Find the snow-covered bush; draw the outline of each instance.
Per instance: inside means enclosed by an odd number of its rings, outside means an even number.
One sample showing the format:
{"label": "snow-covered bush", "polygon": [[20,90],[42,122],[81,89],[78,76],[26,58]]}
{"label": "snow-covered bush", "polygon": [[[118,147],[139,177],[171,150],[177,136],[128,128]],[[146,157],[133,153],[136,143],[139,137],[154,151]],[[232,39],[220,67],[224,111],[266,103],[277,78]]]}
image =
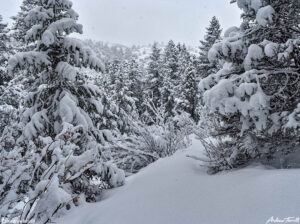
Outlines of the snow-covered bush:
{"label": "snow-covered bush", "polygon": [[26,109],[21,118],[22,134],[17,140],[14,148],[1,148],[0,175],[0,215],[9,219],[18,217],[22,220],[33,221],[40,223],[51,222],[54,216],[79,204],[81,200],[94,201],[101,192],[102,186],[109,187],[115,187],[124,183],[124,172],[118,169],[114,164],[104,161],[102,154],[103,147],[110,138],[110,132],[99,128],[102,124],[103,105],[101,100],[102,92],[97,86],[87,83],[84,77],[76,68],[87,67],[103,72],[103,63],[88,49],[79,41],[66,36],[73,32],[82,33],[82,26],[77,23],[78,15],[72,8],[72,3],[68,0],[42,0],[37,3],[35,8],[28,12],[25,21],[31,28],[26,35],[26,41],[37,44],[33,51],[18,53],[10,58],[8,70],[12,74],[19,69],[28,71],[26,75],[35,79],[26,100]]}
{"label": "snow-covered bush", "polygon": [[[151,110],[151,113],[147,113],[140,119],[131,119],[129,124],[133,132],[130,136],[124,136],[123,142],[118,145],[118,150],[115,156],[117,161],[116,164],[128,172],[133,173],[139,171],[140,169],[157,160],[157,159],[173,155],[178,150],[185,148],[190,144],[189,135],[192,134],[194,123],[189,114],[182,112],[180,115],[179,113],[173,117],[169,117],[168,114],[163,107],[157,108],[151,100],[148,100],[144,103],[148,110]],[[153,114],[155,114],[155,118],[153,118]]]}
{"label": "snow-covered bush", "polygon": [[272,159],[276,152],[280,151],[282,156],[300,148],[300,119],[299,114],[300,94],[300,59],[299,0],[272,1],[258,0],[237,0],[238,6],[244,10],[243,17],[244,21],[239,30],[227,34],[226,38],[212,47],[208,54],[210,61],[219,63],[222,67],[218,72],[209,76],[201,81],[200,87],[204,93],[203,99],[205,103],[218,117],[220,124],[218,132],[224,142],[214,151],[218,153],[212,153],[209,166],[214,170],[234,168],[246,163],[254,159]]}

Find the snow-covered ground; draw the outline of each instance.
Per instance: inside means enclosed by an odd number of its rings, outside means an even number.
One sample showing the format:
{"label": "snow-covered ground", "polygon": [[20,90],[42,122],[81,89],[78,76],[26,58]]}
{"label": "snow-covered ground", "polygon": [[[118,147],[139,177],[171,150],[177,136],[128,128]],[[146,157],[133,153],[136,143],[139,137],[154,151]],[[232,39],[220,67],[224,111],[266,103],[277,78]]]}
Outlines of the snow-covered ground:
{"label": "snow-covered ground", "polygon": [[87,204],[75,209],[57,223],[64,224],[200,224],[265,224],[270,217],[278,218],[295,217],[300,217],[300,170],[278,170],[270,169],[258,165],[238,170],[220,173],[215,175],[208,175],[203,168],[199,166],[199,162],[187,157],[188,154],[199,155],[203,149],[195,139],[192,146],[186,150],[178,151],[174,156],[157,161],[137,174],[128,178],[125,186],[106,192],[102,201],[92,204]]}

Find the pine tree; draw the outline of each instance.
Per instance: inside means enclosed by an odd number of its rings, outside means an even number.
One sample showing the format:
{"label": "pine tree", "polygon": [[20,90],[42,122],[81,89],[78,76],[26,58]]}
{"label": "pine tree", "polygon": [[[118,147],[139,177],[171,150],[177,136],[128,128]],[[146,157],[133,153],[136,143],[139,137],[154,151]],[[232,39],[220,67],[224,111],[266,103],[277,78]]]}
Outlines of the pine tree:
{"label": "pine tree", "polygon": [[109,77],[109,82],[107,86],[112,100],[116,104],[116,108],[114,112],[117,118],[116,120],[117,124],[118,130],[122,134],[129,134],[128,120],[130,116],[136,116],[136,103],[137,99],[134,95],[132,85],[135,80],[130,78],[131,68],[131,63],[127,61],[122,62],[116,61],[112,63],[109,67],[111,68],[107,70]]}
{"label": "pine tree", "polygon": [[[5,68],[3,71],[6,84],[0,91],[0,115],[1,119],[0,132],[0,137],[5,127],[16,122],[17,116],[23,109],[21,103],[24,99],[28,93],[27,89],[31,84],[33,80],[25,75],[26,71],[22,71],[14,72],[13,76],[8,74]],[[36,7],[37,0],[23,0],[21,7],[20,5],[21,11],[17,15],[12,17],[14,21],[9,33],[5,33],[5,42],[8,43],[5,55],[5,63],[7,63],[8,58],[12,55],[17,51],[25,51],[34,48],[34,44],[27,45],[25,39],[26,33],[30,28],[30,26],[26,24],[25,18],[30,10]]]}
{"label": "pine tree", "polygon": [[6,69],[9,56],[12,54],[12,49],[10,45],[10,40],[8,34],[9,29],[7,28],[7,24],[5,24],[1,21],[3,20],[1,14],[0,16],[0,136],[1,136],[4,129],[8,124],[10,119],[11,115],[15,109],[16,105],[16,102],[15,102],[17,94],[16,94],[18,87],[16,86],[9,85],[9,81],[13,78],[9,76]]}
{"label": "pine tree", "polygon": [[26,39],[25,39],[27,31],[30,29],[30,25],[27,23],[25,19],[29,12],[30,11],[34,8],[35,8],[38,2],[38,0],[23,0],[22,4],[20,7],[21,10],[19,11],[17,15],[12,17],[12,19],[14,22],[12,26],[12,37],[15,39],[18,51],[25,51],[27,49],[24,49],[26,46]]}
{"label": "pine tree", "polygon": [[128,77],[130,81],[129,88],[129,92],[131,93],[131,97],[135,100],[135,104],[136,110],[137,111],[139,115],[143,114],[145,109],[143,105],[144,97],[145,80],[144,79],[144,72],[142,68],[138,63],[136,60],[132,59],[128,61]]}
{"label": "pine tree", "polygon": [[198,115],[198,106],[199,102],[198,89],[197,72],[195,66],[196,65],[192,62],[196,60],[195,59],[192,61],[188,62],[188,65],[183,74],[183,75],[180,87],[180,92],[179,99],[177,105],[177,109],[180,111],[184,111],[188,113],[191,117],[193,120],[197,122],[199,118]]}
{"label": "pine tree", "polygon": [[[94,85],[86,83],[82,74],[75,68],[88,67],[103,72],[103,64],[94,54],[79,41],[67,36],[73,32],[82,33],[82,26],[77,23],[78,15],[72,8],[72,3],[68,0],[40,0],[25,18],[25,22],[32,27],[26,33],[25,41],[36,43],[36,48],[32,51],[19,53],[9,59],[9,68],[10,74],[19,69],[28,69],[27,76],[35,77],[36,81],[33,85],[27,100],[28,108],[22,116],[23,131],[14,148],[7,151],[1,150],[1,160],[0,167],[1,179],[0,192],[1,216],[8,217],[18,216],[23,220],[34,220],[38,223],[50,222],[53,217],[81,202],[81,200],[94,201],[101,192],[101,183],[108,187],[118,186],[123,183],[124,173],[111,163],[105,162],[102,153],[102,147],[112,137],[108,130],[101,130],[97,128],[102,120],[103,106],[101,102],[101,90]],[[19,202],[23,202],[28,197],[28,201],[23,209],[19,210],[16,206]],[[96,178],[100,181],[91,184],[91,180]]]}
{"label": "pine tree", "polygon": [[[5,70],[5,77],[6,81],[5,88],[0,89],[0,102],[1,118],[0,137],[5,126],[10,129],[9,125],[17,122],[17,114],[22,113],[21,111],[24,109],[21,105],[28,92],[27,89],[31,84],[33,80],[24,74],[28,71],[22,71],[14,72],[13,75],[9,75]],[[34,44],[27,45],[25,40],[26,32],[30,29],[30,25],[26,24],[25,18],[30,10],[36,7],[37,0],[24,0],[21,6],[21,10],[18,15],[11,17],[14,21],[11,29],[10,27],[10,32],[6,34],[6,42],[10,41],[9,42],[9,49],[6,50],[6,60],[17,51],[25,51],[34,48]]]}
{"label": "pine tree", "polygon": [[164,50],[163,59],[163,77],[162,98],[163,105],[165,108],[166,112],[169,116],[173,116],[175,114],[176,98],[178,91],[177,91],[179,87],[180,77],[178,58],[179,56],[178,49],[172,40],[171,40],[165,48]]}
{"label": "pine tree", "polygon": [[[6,67],[9,56],[11,50],[9,46],[9,41],[7,24],[2,23],[3,19],[1,15],[0,16],[0,87],[5,84],[4,83],[9,81],[9,78],[5,67]],[[1,90],[0,92],[1,94]]]}
{"label": "pine tree", "polygon": [[199,48],[200,48],[199,65],[200,66],[199,71],[201,78],[203,78],[207,77],[211,73],[216,71],[216,65],[215,65],[208,60],[208,53],[211,48],[216,42],[220,41],[221,37],[222,30],[218,19],[214,16],[210,22],[210,24],[208,28],[206,28],[206,36],[205,34],[204,40],[200,41],[201,45]]}
{"label": "pine tree", "polygon": [[178,48],[172,40],[170,40],[164,50],[163,61],[165,64],[164,70],[169,73],[168,74],[174,81],[176,80],[177,82],[178,78],[178,69],[179,71],[178,61],[180,48],[179,50]]}
{"label": "pine tree", "polygon": [[209,52],[208,56],[211,62],[222,62],[223,68],[216,73],[209,76],[201,81],[201,88],[206,91],[204,95],[204,101],[217,115],[219,120],[218,135],[229,137],[226,142],[221,142],[219,146],[211,149],[208,154],[211,160],[210,166],[213,171],[234,168],[256,159],[273,161],[277,167],[287,167],[291,165],[287,162],[280,163],[286,159],[285,155],[299,150],[300,144],[300,121],[299,117],[300,111],[300,86],[299,82],[300,66],[300,47],[299,13],[300,9],[298,0],[269,1],[261,0],[252,5],[252,1],[238,1],[238,5],[244,12],[242,16],[243,22],[240,29],[232,29],[226,32],[226,38],[221,42],[215,44]]}
{"label": "pine tree", "polygon": [[179,80],[182,75],[183,72],[189,67],[190,67],[189,65],[192,60],[192,56],[191,55],[187,49],[186,45],[184,44],[181,45],[180,42],[177,46],[178,52],[178,60]]}
{"label": "pine tree", "polygon": [[197,109],[198,111],[198,87],[197,72],[196,68],[197,64],[197,60],[193,57],[191,55],[184,44],[177,44],[178,54],[178,79],[179,77],[178,87],[175,89],[176,93],[176,110],[178,111],[187,112],[191,116],[193,120],[198,121]]}
{"label": "pine tree", "polygon": [[152,51],[150,56],[150,60],[147,69],[146,85],[147,85],[146,95],[150,96],[152,99],[155,106],[157,107],[161,106],[162,102],[161,98],[162,96],[162,92],[161,94],[163,82],[162,65],[162,60],[161,49],[158,47],[158,43],[154,43],[152,47]]}

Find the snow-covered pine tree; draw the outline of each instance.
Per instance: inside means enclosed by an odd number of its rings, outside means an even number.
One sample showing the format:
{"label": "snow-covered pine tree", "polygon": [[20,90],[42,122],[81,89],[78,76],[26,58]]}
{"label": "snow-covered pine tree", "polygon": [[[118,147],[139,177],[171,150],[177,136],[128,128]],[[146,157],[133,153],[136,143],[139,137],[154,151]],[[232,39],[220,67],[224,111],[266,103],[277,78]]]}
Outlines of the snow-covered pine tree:
{"label": "snow-covered pine tree", "polygon": [[[113,187],[122,184],[124,180],[124,173],[111,163],[103,161],[102,146],[111,136],[109,131],[98,129],[103,109],[100,98],[101,92],[96,86],[86,83],[81,74],[77,72],[76,67],[89,67],[99,71],[103,70],[103,63],[94,56],[93,52],[77,40],[67,37],[72,32],[82,33],[82,26],[77,24],[78,14],[73,10],[71,0],[40,0],[25,18],[25,23],[31,26],[26,35],[26,41],[36,43],[36,47],[33,51],[19,53],[9,59],[9,72],[12,73],[19,69],[25,69],[29,71],[26,75],[35,77],[36,81],[33,85],[27,100],[28,108],[22,116],[24,126],[22,135],[14,148],[7,151],[1,149],[0,174],[0,192],[1,216],[8,218],[18,217],[22,220],[33,220],[37,223],[43,223],[50,222],[55,216],[81,202],[81,200],[94,201],[101,192],[103,183],[106,187]],[[19,209],[23,202],[24,208]]]}
{"label": "snow-covered pine tree", "polygon": [[178,52],[178,65],[179,79],[179,81],[181,77],[183,72],[187,69],[192,61],[192,57],[185,44],[182,44],[181,46],[180,42],[177,46]]}
{"label": "snow-covered pine tree", "polygon": [[[18,117],[17,114],[22,113],[23,107],[21,106],[23,101],[27,94],[27,89],[33,83],[33,78],[25,75],[26,71],[14,72],[13,77],[9,75],[6,70],[5,73],[7,78],[6,81],[8,81],[5,86],[0,93],[0,101],[1,113],[0,117],[5,118],[1,124],[3,128],[0,127],[0,137],[4,127],[7,127],[8,129],[3,137],[5,139],[11,139],[7,142],[14,142],[16,139],[11,138],[10,133],[9,135],[8,130],[16,129]],[[25,18],[30,10],[36,7],[37,0],[23,0],[21,7],[20,5],[21,11],[17,15],[12,17],[14,22],[7,37],[9,41],[9,51],[7,51],[7,55],[11,55],[10,56],[19,51],[25,51],[34,49],[35,44],[31,43],[27,44],[25,40],[26,32],[30,29],[30,25],[26,25]],[[11,125],[15,123],[15,124],[13,129]],[[10,143],[5,145],[6,147],[11,144]],[[17,131],[13,130],[14,134]],[[13,135],[16,137],[19,135]]]}
{"label": "snow-covered pine tree", "polygon": [[244,21],[240,28],[230,28],[225,34],[225,39],[211,48],[208,55],[211,62],[218,62],[223,67],[216,73],[210,75],[201,81],[201,87],[204,91],[204,102],[216,113],[220,120],[219,135],[229,137],[226,142],[222,142],[220,147],[213,147],[208,151],[208,155],[211,160],[210,166],[213,173],[219,170],[233,168],[255,159],[268,160],[278,158],[280,162],[277,166],[285,167],[292,166],[299,166],[299,164],[288,165],[288,161],[284,162],[287,154],[294,152],[299,153],[300,147],[300,81],[300,41],[299,16],[300,9],[299,0],[268,1],[264,0],[234,0],[244,12],[242,16]]}
{"label": "snow-covered pine tree", "polygon": [[150,55],[149,62],[147,69],[146,86],[147,84],[146,91],[146,95],[151,97],[155,107],[160,107],[162,103],[162,98],[161,100],[162,95],[161,91],[162,91],[163,80],[162,67],[162,59],[161,50],[158,46],[158,43],[154,43],[152,47],[152,51]]}
{"label": "snow-covered pine tree", "polygon": [[143,105],[144,97],[144,93],[145,83],[144,76],[145,72],[142,67],[136,60],[132,59],[128,61],[128,77],[130,81],[129,87],[129,91],[131,94],[131,96],[135,101],[136,112],[140,115],[144,113],[145,109]]}
{"label": "snow-covered pine tree", "polygon": [[[9,54],[11,50],[9,46],[9,41],[7,24],[3,23],[3,19],[1,15],[0,16],[0,87],[9,81],[9,78],[6,69],[7,62],[9,57]],[[0,89],[0,93],[1,95],[1,91]]]}
{"label": "snow-covered pine tree", "polygon": [[6,67],[9,57],[12,53],[12,49],[10,45],[10,42],[8,33],[9,29],[7,28],[7,24],[3,23],[3,19],[1,15],[0,16],[0,138],[1,136],[5,126],[7,126],[9,122],[10,115],[14,109],[15,104],[15,94],[13,98],[8,97],[13,94],[10,93],[16,91],[9,91],[13,89],[12,88],[8,88],[8,84],[11,79],[12,78],[8,75]]}
{"label": "snow-covered pine tree", "polygon": [[197,73],[195,64],[196,58],[190,60],[186,66],[186,68],[182,74],[180,86],[180,91],[179,98],[177,104],[177,109],[180,111],[184,111],[188,113],[191,117],[193,120],[197,122],[199,117],[198,112],[199,99],[198,88]]}
{"label": "snow-covered pine tree", "polygon": [[30,29],[30,25],[26,23],[25,19],[29,12],[31,10],[37,6],[38,0],[23,0],[23,1],[20,7],[20,10],[17,15],[16,15],[10,18],[14,21],[11,29],[12,31],[11,36],[14,38],[15,42],[15,48],[19,51],[25,51],[27,46],[25,36],[26,38],[26,32]]}
{"label": "snow-covered pine tree", "polygon": [[130,62],[126,61],[120,62],[121,61],[110,62],[109,68],[111,68],[107,70],[108,74],[108,82],[106,86],[108,87],[107,93],[109,92],[112,100],[116,106],[114,113],[117,117],[117,124],[118,130],[122,134],[129,134],[128,117],[132,116],[136,116],[136,104],[137,98],[134,97],[134,93],[131,90],[132,83],[134,82],[134,79],[130,79],[131,66]]}
{"label": "snow-covered pine tree", "polygon": [[[6,86],[0,92],[0,109],[1,107],[0,117],[5,118],[1,123],[2,129],[0,126],[0,136],[6,125],[9,129],[4,132],[6,132],[4,138],[7,139],[12,139],[7,132],[13,128],[7,124],[17,123],[18,116],[15,114],[19,114],[23,109],[21,106],[22,102],[26,96],[28,87],[31,86],[32,78],[25,75],[26,71],[14,72],[13,77],[11,76],[5,70],[6,78]],[[27,44],[25,40],[26,33],[31,27],[25,23],[25,18],[30,10],[36,7],[37,0],[23,0],[20,10],[17,15],[12,17],[13,21],[12,27],[10,28],[10,32],[6,35],[6,39],[9,40],[9,49],[6,54],[11,56],[18,51],[24,51],[35,48],[33,43]],[[9,57],[8,56],[6,60],[7,61]]]}
{"label": "snow-covered pine tree", "polygon": [[168,116],[172,116],[176,113],[174,111],[176,104],[176,99],[178,92],[179,85],[180,79],[179,65],[178,60],[179,56],[178,49],[175,44],[172,40],[170,40],[164,50],[163,59],[163,76],[162,97],[162,103],[165,108],[166,112]]}
{"label": "snow-covered pine tree", "polygon": [[218,19],[214,16],[211,20],[209,25],[210,26],[206,28],[206,35],[204,36],[204,40],[200,40],[201,46],[198,48],[200,49],[199,64],[199,69],[200,77],[203,78],[207,77],[207,76],[213,72],[216,72],[216,65],[212,63],[208,60],[208,53],[211,48],[216,42],[220,41],[221,37],[222,30]]}

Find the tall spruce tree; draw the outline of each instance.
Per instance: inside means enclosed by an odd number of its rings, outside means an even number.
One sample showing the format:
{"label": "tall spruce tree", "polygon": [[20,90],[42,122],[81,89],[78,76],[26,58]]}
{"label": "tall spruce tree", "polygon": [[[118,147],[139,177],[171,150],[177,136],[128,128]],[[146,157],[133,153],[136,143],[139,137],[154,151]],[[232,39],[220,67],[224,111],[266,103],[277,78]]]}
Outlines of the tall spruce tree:
{"label": "tall spruce tree", "polygon": [[300,166],[298,164],[289,164],[287,154],[300,151],[300,121],[299,117],[300,111],[300,56],[300,42],[299,15],[300,9],[298,0],[269,1],[265,0],[255,1],[235,1],[244,12],[242,16],[244,21],[239,29],[231,29],[226,32],[226,38],[221,42],[215,44],[209,52],[208,56],[211,62],[221,62],[223,67],[216,73],[210,75],[201,81],[201,87],[204,91],[204,101],[217,115],[221,124],[218,131],[219,136],[230,136],[222,146],[213,148],[208,153],[211,160],[210,166],[212,171],[234,168],[253,160],[268,160],[278,167]]}
{"label": "tall spruce tree", "polygon": [[123,134],[127,132],[128,133],[129,132],[128,127],[128,116],[136,112],[136,98],[132,97],[134,93],[130,91],[131,81],[133,81],[129,79],[129,75],[130,67],[128,62],[122,62],[119,69],[115,75],[116,79],[114,84],[113,87],[113,92],[112,97],[118,108],[118,112],[117,113],[119,119],[118,120],[118,127],[121,133]]}
{"label": "tall spruce tree", "polygon": [[177,46],[178,52],[178,64],[179,80],[180,80],[183,75],[184,71],[189,67],[190,67],[190,63],[192,62],[192,57],[185,44],[182,44],[181,46],[180,42]]}
{"label": "tall spruce tree", "polygon": [[200,49],[199,64],[199,71],[201,78],[205,78],[206,77],[213,72],[216,71],[216,65],[212,63],[208,60],[208,52],[214,44],[218,41],[220,41],[221,37],[222,30],[218,19],[214,16],[211,20],[208,28],[206,28],[206,34],[203,40],[200,41],[201,45],[199,48]]}
{"label": "tall spruce tree", "polygon": [[[102,154],[102,147],[111,138],[108,130],[99,130],[97,127],[100,121],[103,107],[101,103],[101,90],[94,85],[88,84],[76,67],[89,67],[99,71],[103,71],[103,64],[94,54],[79,41],[67,36],[73,32],[82,33],[82,26],[77,23],[78,15],[72,8],[72,3],[68,0],[40,0],[25,18],[25,22],[32,27],[26,33],[26,41],[36,43],[36,47],[33,51],[18,53],[9,60],[9,68],[10,74],[19,69],[28,69],[27,76],[33,76],[36,80],[27,99],[28,108],[22,116],[23,132],[14,148],[7,150],[1,150],[0,172],[1,176],[0,192],[1,216],[9,218],[18,216],[23,220],[34,220],[38,223],[51,222],[53,217],[81,202],[81,200],[94,201],[101,192],[101,186],[112,187],[122,184],[124,179],[124,173],[112,164],[104,161]],[[29,200],[21,210],[16,204]],[[90,183],[94,178],[98,178],[97,182]]]}
{"label": "tall spruce tree", "polygon": [[146,91],[146,95],[150,96],[151,97],[153,102],[156,107],[160,107],[162,103],[162,98],[161,100],[162,94],[163,77],[162,68],[162,57],[161,50],[158,46],[158,43],[154,43],[152,47],[152,51],[150,55],[149,63],[147,69],[146,86],[147,84]]}
{"label": "tall spruce tree", "polygon": [[135,104],[136,110],[139,114],[140,115],[144,113],[145,109],[143,105],[144,103],[144,92],[145,84],[144,71],[141,66],[136,60],[133,59],[128,61],[128,77],[130,81],[129,87],[129,91],[131,94],[130,96],[135,100]]}
{"label": "tall spruce tree", "polygon": [[176,99],[178,91],[180,79],[179,65],[178,61],[179,57],[179,51],[175,44],[172,40],[170,40],[164,50],[163,59],[163,76],[162,97],[162,103],[168,116],[173,116],[175,113]]}
{"label": "tall spruce tree", "polygon": [[199,98],[198,89],[198,85],[199,83],[197,79],[197,73],[195,65],[195,61],[196,59],[189,61],[186,68],[182,74],[181,82],[180,87],[180,93],[178,98],[177,109],[180,111],[184,111],[188,113],[191,117],[193,120],[197,122],[199,118],[198,113]]}

